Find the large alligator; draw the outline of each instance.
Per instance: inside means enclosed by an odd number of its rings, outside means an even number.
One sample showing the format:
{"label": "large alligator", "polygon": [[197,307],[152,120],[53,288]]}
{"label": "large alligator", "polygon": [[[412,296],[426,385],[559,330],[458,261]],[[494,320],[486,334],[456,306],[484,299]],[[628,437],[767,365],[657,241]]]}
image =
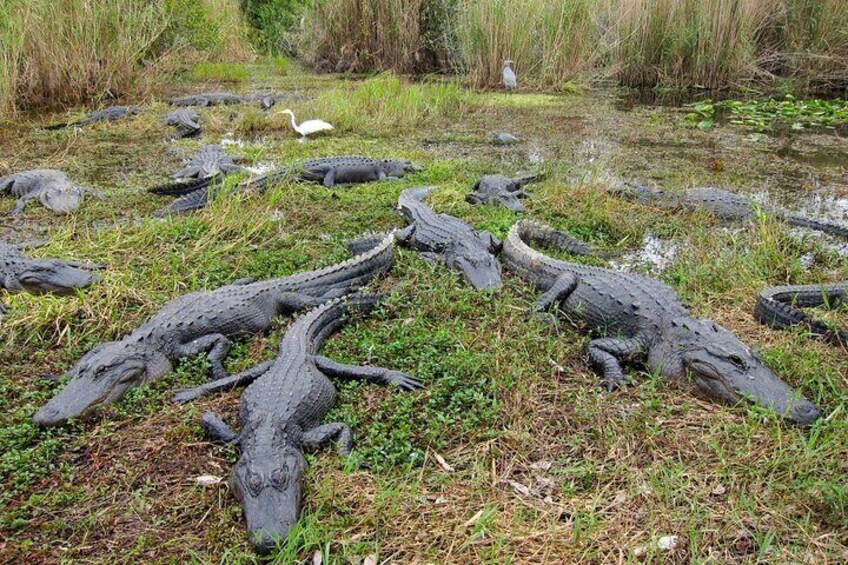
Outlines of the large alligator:
{"label": "large alligator", "polygon": [[755,316],[761,323],[775,328],[782,329],[799,326],[805,327],[812,335],[822,338],[835,345],[848,346],[848,331],[837,328],[831,328],[822,322],[811,318],[799,308],[825,306],[832,309],[848,303],[848,283],[841,282],[832,284],[811,285],[778,286],[765,289],[760,293],[755,309]]}
{"label": "large alligator", "polygon": [[30,201],[39,200],[45,207],[58,214],[69,214],[78,208],[82,202],[87,192],[101,199],[103,195],[94,189],[74,184],[64,172],[52,169],[35,169],[12,174],[0,179],[0,194],[10,194],[18,199],[15,206],[8,214],[18,214],[23,212]]}
{"label": "large alligator", "polygon": [[669,208],[680,208],[691,211],[705,211],[721,220],[738,222],[749,221],[756,217],[758,210],[767,215],[785,221],[791,225],[810,229],[836,236],[848,238],[848,227],[828,222],[824,222],[792,214],[777,207],[759,204],[738,195],[714,187],[697,187],[681,193],[675,193],[640,185],[630,184],[625,187],[616,189],[613,193],[622,196],[638,203],[654,205]]}
{"label": "large alligator", "polygon": [[[262,192],[288,179],[320,183],[327,187],[384,180],[394,180],[410,172],[422,170],[422,167],[412,164],[409,160],[395,159],[374,159],[357,156],[313,158],[301,164],[277,170],[271,173],[245,181],[236,187],[237,191],[257,190]],[[156,190],[160,194],[168,194],[181,196],[172,205],[156,214],[184,212],[205,207],[213,195],[210,191],[218,179],[212,178],[200,179],[184,185],[167,185]]]}
{"label": "large alligator", "polygon": [[[49,258],[43,259],[34,259],[23,256],[20,251],[20,246],[0,242],[0,287],[12,293],[24,291],[35,294],[51,293],[56,294],[69,294],[86,287],[98,280],[98,276],[86,270],[100,267],[96,265],[86,265],[76,262]],[[5,312],[5,307],[0,303],[0,313]]]}
{"label": "large alligator", "polygon": [[48,126],[44,129],[51,130],[56,130],[71,127],[83,127],[95,123],[105,121],[114,121],[135,115],[141,112],[141,106],[135,105],[130,105],[126,106],[110,106],[106,108],[94,111],[81,120],[74,122],[64,123]]}
{"label": "large alligator", "polygon": [[497,175],[485,175],[475,183],[471,193],[466,196],[466,201],[471,204],[483,204],[500,205],[517,212],[524,212],[524,207],[520,200],[530,195],[522,190],[525,185],[538,179],[540,175],[536,174],[528,174],[512,178],[499,174]]}
{"label": "large alligator", "polygon": [[413,390],[424,387],[417,378],[385,368],[344,365],[317,354],[322,344],[353,312],[366,312],[374,307],[381,298],[377,295],[353,295],[344,299],[333,300],[313,310],[295,322],[282,338],[276,360],[262,363],[221,383],[211,383],[177,396],[177,400],[184,401],[209,392],[251,383],[241,397],[240,414],[241,430],[237,433],[211,412],[204,414],[202,424],[215,440],[238,444],[241,454],[231,473],[231,486],[244,511],[249,539],[258,552],[267,553],[286,541],[300,514],[305,463],[303,451],[314,451],[335,440],[342,455],[347,456],[352,446],[352,432],[344,423],[321,424],[322,420],[335,403],[336,389],[328,377],[360,379],[378,384],[396,386],[402,390]]}
{"label": "large alligator", "polygon": [[65,375],[70,379],[65,387],[34,415],[35,424],[44,426],[57,424],[86,413],[97,405],[108,404],[123,396],[130,388],[159,379],[168,374],[179,359],[207,352],[213,379],[228,377],[223,363],[231,346],[230,338],[242,334],[254,334],[266,331],[276,316],[313,306],[356,289],[390,268],[394,261],[394,234],[388,234],[374,250],[338,264],[321,269],[258,282],[244,280],[210,291],[193,292],[170,301],[137,329],[119,341],[103,343],[90,351]]}
{"label": "large alligator", "polygon": [[176,130],[178,138],[184,138],[195,137],[201,133],[200,116],[195,110],[188,108],[181,108],[170,112],[164,117],[163,121],[166,125],[174,127]]}
{"label": "large alligator", "polygon": [[175,195],[180,197],[170,205],[154,214],[160,216],[195,209],[194,197],[202,193],[206,198],[212,185],[219,184],[227,174],[234,172],[245,172],[244,168],[236,164],[220,145],[214,144],[203,145],[195,156],[188,160],[185,167],[174,173],[173,178],[176,182],[150,188],[149,192],[162,195]]}
{"label": "large alligator", "polygon": [[269,109],[275,105],[279,100],[296,100],[303,99],[303,97],[292,93],[285,93],[265,92],[245,94],[243,95],[226,92],[210,92],[184,96],[170,99],[169,104],[177,106],[198,106],[205,107],[221,105],[230,105],[246,103],[258,103],[262,109]]}
{"label": "large alligator", "polygon": [[[462,275],[475,289],[482,290],[487,289],[492,290],[500,288],[502,284],[500,267],[495,255],[500,248],[501,242],[489,232],[483,231],[478,232],[458,218],[445,214],[438,214],[425,204],[425,200],[435,187],[425,186],[405,190],[400,194],[398,206],[409,226],[397,234],[398,241],[419,252],[426,260],[443,262],[447,267],[460,271]],[[353,249],[363,249],[373,245],[373,235],[351,243]]]}
{"label": "large alligator", "polygon": [[556,244],[558,232],[549,227],[522,219],[511,228],[503,245],[502,259],[506,267],[544,292],[537,301],[536,308],[541,311],[556,305],[571,317],[584,323],[597,338],[589,343],[589,357],[592,367],[601,374],[608,390],[627,386],[621,363],[628,361],[643,361],[649,370],[668,380],[686,382],[711,399],[727,403],[736,403],[744,399],[775,410],[780,415],[798,424],[809,425],[822,416],[817,407],[783,382],[744,344],[731,332],[709,320],[696,320],[683,305],[675,291],[659,281],[636,275],[553,259],[530,247],[526,242]]}

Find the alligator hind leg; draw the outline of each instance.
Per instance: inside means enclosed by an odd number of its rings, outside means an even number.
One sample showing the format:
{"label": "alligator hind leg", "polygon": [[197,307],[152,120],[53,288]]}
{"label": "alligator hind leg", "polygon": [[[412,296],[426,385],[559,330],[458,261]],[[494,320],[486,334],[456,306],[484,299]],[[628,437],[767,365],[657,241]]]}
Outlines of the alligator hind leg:
{"label": "alligator hind leg", "polygon": [[218,416],[211,412],[206,412],[202,417],[201,424],[205,431],[211,436],[213,440],[225,443],[237,443],[238,435],[233,429],[221,420]]}
{"label": "alligator hind leg", "polygon": [[302,444],[305,450],[310,451],[315,451],[322,447],[333,440],[337,440],[339,453],[343,456],[349,456],[352,446],[352,434],[351,430],[346,424],[340,423],[331,423],[329,424],[324,424],[305,432],[302,438]]}
{"label": "alligator hind leg", "polygon": [[590,341],[589,354],[591,365],[596,372],[600,373],[608,391],[612,391],[617,388],[626,389],[626,379],[620,363],[625,360],[629,361],[642,354],[643,350],[641,342],[636,339],[603,338]]}
{"label": "alligator hind leg", "polygon": [[401,372],[383,368],[340,364],[324,356],[316,355],[314,360],[319,370],[329,376],[341,378],[360,379],[383,385],[393,385],[402,390],[408,391],[425,388],[423,384],[419,379]]}
{"label": "alligator hind leg", "polygon": [[233,343],[222,334],[209,334],[181,346],[179,352],[181,356],[187,357],[191,357],[207,351],[207,356],[212,368],[212,377],[215,381],[229,376],[223,365],[223,361],[226,357]]}
{"label": "alligator hind leg", "polygon": [[559,275],[551,287],[537,299],[535,306],[535,311],[543,311],[549,309],[554,303],[559,304],[566,300],[577,287],[579,280],[577,276],[571,273],[566,272]]}
{"label": "alligator hind leg", "polygon": [[205,383],[196,387],[184,389],[179,391],[172,397],[172,401],[176,403],[184,403],[214,392],[222,391],[248,385],[267,372],[273,364],[275,360],[270,360],[256,365],[238,374]]}

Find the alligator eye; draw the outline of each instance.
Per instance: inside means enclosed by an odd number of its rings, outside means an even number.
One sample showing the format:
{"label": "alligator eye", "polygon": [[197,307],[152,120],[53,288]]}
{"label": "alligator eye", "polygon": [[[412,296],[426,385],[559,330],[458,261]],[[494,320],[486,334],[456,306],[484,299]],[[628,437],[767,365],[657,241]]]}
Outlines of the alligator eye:
{"label": "alligator eye", "polygon": [[747,365],[745,361],[740,356],[733,354],[735,355],[730,355],[728,359],[732,363],[737,367],[742,369],[746,369]]}
{"label": "alligator eye", "polygon": [[255,472],[249,471],[247,475],[247,485],[250,492],[254,495],[258,495],[262,488],[262,478],[260,474]]}
{"label": "alligator eye", "polygon": [[285,484],[286,480],[286,476],[281,469],[277,469],[271,473],[271,482],[272,486],[279,490],[283,488]]}

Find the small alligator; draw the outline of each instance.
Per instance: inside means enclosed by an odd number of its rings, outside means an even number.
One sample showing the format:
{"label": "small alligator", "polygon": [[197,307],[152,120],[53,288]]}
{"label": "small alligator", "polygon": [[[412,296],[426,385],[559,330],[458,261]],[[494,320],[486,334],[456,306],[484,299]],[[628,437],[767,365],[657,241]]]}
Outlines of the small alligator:
{"label": "small alligator", "polygon": [[130,388],[159,379],[168,374],[179,359],[207,352],[213,379],[228,377],[223,362],[231,346],[230,338],[242,334],[254,334],[266,331],[276,316],[316,305],[356,289],[390,268],[394,262],[394,234],[389,234],[373,250],[336,265],[321,269],[263,281],[240,280],[215,290],[189,293],[169,302],[137,329],[119,341],[103,343],[90,351],[66,374],[69,378],[67,385],[34,415],[34,423],[44,426],[54,425],[85,414],[97,405],[108,404],[122,397]]}
{"label": "small alligator", "polygon": [[200,116],[195,110],[186,108],[170,111],[163,120],[166,125],[175,127],[177,132],[177,137],[182,138],[187,138],[194,137],[200,134],[202,130],[199,122]]}
{"label": "small alligator", "polygon": [[286,541],[300,514],[305,463],[303,451],[315,451],[335,439],[342,455],[347,456],[352,448],[352,432],[344,423],[321,424],[323,418],[335,403],[337,391],[328,377],[360,379],[381,385],[392,385],[406,391],[424,388],[418,379],[390,369],[344,365],[317,354],[323,342],[342,325],[351,313],[369,311],[380,301],[379,295],[353,295],[345,299],[335,299],[313,310],[295,322],[282,339],[276,360],[262,363],[221,383],[217,382],[183,392],[175,400],[184,401],[212,391],[252,383],[241,396],[240,415],[241,429],[238,434],[211,412],[204,414],[202,424],[209,434],[218,441],[237,444],[241,453],[231,475],[231,486],[244,511],[249,539],[258,552],[267,553]]}
{"label": "small alligator", "polygon": [[[487,289],[492,290],[499,289],[502,285],[500,266],[494,254],[500,249],[501,242],[488,231],[477,232],[469,225],[457,218],[449,215],[436,213],[423,202],[435,187],[431,186],[406,189],[399,197],[399,209],[409,224],[407,228],[397,233],[396,240],[419,252],[426,260],[435,262],[440,261],[450,268],[460,271],[462,275],[475,289],[482,290]],[[370,235],[353,241],[349,245],[352,250],[368,249],[383,235]]]}
{"label": "small alligator", "polygon": [[[76,290],[87,287],[98,280],[98,276],[85,270],[99,268],[99,265],[85,265],[77,262],[54,259],[34,259],[23,256],[20,252],[21,246],[4,243],[0,242],[0,287],[12,293],[25,291],[34,294],[52,293],[57,294],[70,294]],[[0,303],[0,313],[5,312],[5,307]]]}
{"label": "small alligator", "polygon": [[569,316],[581,321],[598,337],[589,343],[589,357],[592,367],[601,374],[608,390],[627,386],[621,363],[628,361],[644,361],[649,370],[669,380],[687,381],[710,399],[730,403],[746,399],[775,410],[778,414],[798,424],[809,425],[822,416],[817,407],[783,382],[745,345],[731,332],[709,320],[695,319],[683,305],[674,290],[657,280],[635,275],[553,259],[531,248],[526,242],[556,243],[556,231],[535,222],[521,220],[511,228],[503,245],[503,260],[506,267],[544,292],[535,304],[538,311],[557,305]]}
{"label": "small alligator", "polygon": [[31,200],[39,200],[45,207],[58,214],[69,214],[78,208],[83,201],[85,193],[90,193],[98,198],[102,198],[102,194],[94,189],[77,185],[72,182],[64,172],[52,169],[35,169],[9,175],[0,179],[0,194],[9,194],[18,198],[16,205],[8,214],[21,214]]}
{"label": "small alligator", "polygon": [[[395,180],[409,172],[424,170],[407,160],[393,159],[380,160],[357,156],[320,158],[309,160],[300,165],[281,169],[254,179],[250,179],[235,187],[238,191],[257,190],[262,192],[288,179],[322,183],[329,188],[340,185],[385,180]],[[160,194],[182,195],[170,206],[156,215],[194,210],[206,206],[210,198],[210,190],[217,178],[207,178],[184,185],[177,184],[160,187],[155,191]]]}
{"label": "small alligator", "polygon": [[530,174],[512,178],[500,174],[496,175],[485,175],[473,186],[473,191],[466,196],[466,201],[472,205],[481,204],[501,205],[516,212],[523,212],[525,208],[519,199],[529,197],[529,194],[522,190],[523,186],[538,179],[541,175],[535,174]]}
{"label": "small alligator", "polygon": [[799,308],[825,306],[833,309],[848,303],[848,283],[841,282],[833,284],[781,286],[765,289],[760,294],[755,309],[755,317],[763,324],[780,329],[798,326],[804,326],[812,335],[822,338],[835,345],[848,346],[848,331],[829,327],[820,321],[812,319]]}
{"label": "small alligator", "polygon": [[794,215],[774,206],[759,205],[750,200],[729,192],[711,187],[700,187],[691,189],[682,193],[673,193],[640,185],[631,184],[624,188],[615,190],[614,193],[639,203],[671,208],[680,208],[692,211],[702,210],[722,220],[729,221],[749,221],[756,217],[758,209],[767,215],[782,219],[791,225],[810,229],[836,236],[848,238],[848,227]]}
{"label": "small alligator", "polygon": [[97,122],[108,121],[114,121],[135,115],[141,112],[141,106],[135,105],[127,106],[111,106],[91,113],[83,119],[78,121],[47,126],[45,129],[50,130],[56,130],[68,127],[83,127]]}
{"label": "small alligator", "polygon": [[493,144],[498,145],[511,145],[521,142],[520,138],[512,134],[508,133],[493,133],[491,136],[491,140]]}
{"label": "small alligator", "polygon": [[226,175],[232,172],[245,172],[244,168],[237,165],[221,146],[216,144],[209,144],[202,147],[195,156],[188,160],[186,166],[175,173],[173,177],[177,182],[150,188],[149,192],[162,195],[172,195],[180,197],[170,205],[153,214],[159,216],[191,210],[197,207],[194,198],[202,195],[204,200],[202,205],[206,204],[210,185],[220,183]]}

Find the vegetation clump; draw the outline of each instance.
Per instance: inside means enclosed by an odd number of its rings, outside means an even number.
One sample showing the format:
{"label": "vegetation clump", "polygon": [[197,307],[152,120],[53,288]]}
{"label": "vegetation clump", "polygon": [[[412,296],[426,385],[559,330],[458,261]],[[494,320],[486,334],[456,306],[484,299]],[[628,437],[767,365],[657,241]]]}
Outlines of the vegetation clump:
{"label": "vegetation clump", "polygon": [[791,95],[786,95],[783,99],[751,100],[744,101],[736,100],[727,100],[717,101],[707,100],[689,105],[690,111],[684,118],[702,129],[708,129],[714,125],[718,116],[726,115],[729,123],[761,131],[786,125],[793,130],[801,130],[809,128],[821,128],[832,129],[848,123],[848,100],[800,100]]}

